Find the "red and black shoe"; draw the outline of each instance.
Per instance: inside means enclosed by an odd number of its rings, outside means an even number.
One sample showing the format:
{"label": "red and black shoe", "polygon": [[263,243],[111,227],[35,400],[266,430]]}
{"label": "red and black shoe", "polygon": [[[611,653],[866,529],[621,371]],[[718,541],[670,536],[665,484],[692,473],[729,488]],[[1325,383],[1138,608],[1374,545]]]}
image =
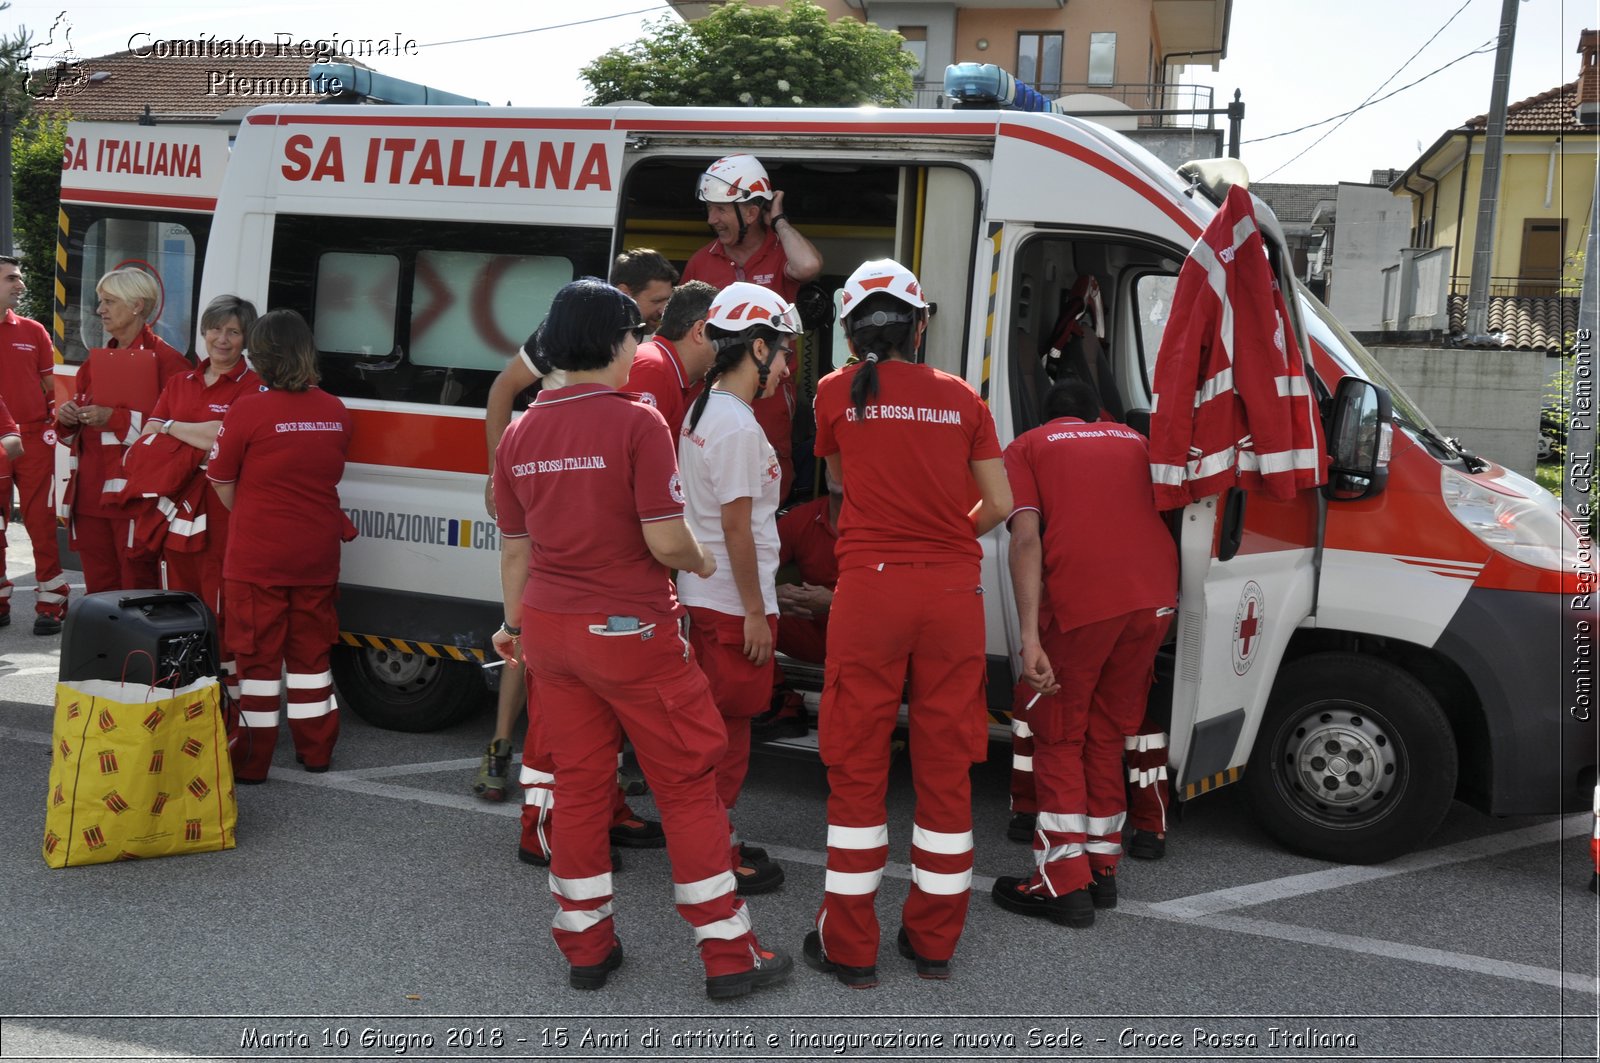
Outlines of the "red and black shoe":
{"label": "red and black shoe", "polygon": [[706,976],[706,996],[715,1000],[729,999],[746,995],[757,989],[786,980],[793,971],[793,961],[791,956],[783,951],[756,946],[752,950],[754,964],[749,970],[716,976]]}
{"label": "red and black shoe", "polygon": [[875,987],[878,983],[875,965],[853,966],[830,961],[823,950],[820,933],[813,929],[806,936],[803,943],[803,957],[808,967],[820,972],[832,974],[845,986],[855,989],[865,989]]}

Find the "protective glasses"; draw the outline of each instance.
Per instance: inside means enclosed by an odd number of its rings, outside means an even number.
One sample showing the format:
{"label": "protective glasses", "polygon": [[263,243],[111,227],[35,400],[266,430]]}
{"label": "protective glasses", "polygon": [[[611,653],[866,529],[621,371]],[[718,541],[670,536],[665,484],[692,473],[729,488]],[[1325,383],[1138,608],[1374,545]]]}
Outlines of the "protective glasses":
{"label": "protective glasses", "polygon": [[652,327],[647,323],[642,322],[631,326],[623,326],[619,331],[624,333],[631,332],[638,343],[643,343],[652,332]]}

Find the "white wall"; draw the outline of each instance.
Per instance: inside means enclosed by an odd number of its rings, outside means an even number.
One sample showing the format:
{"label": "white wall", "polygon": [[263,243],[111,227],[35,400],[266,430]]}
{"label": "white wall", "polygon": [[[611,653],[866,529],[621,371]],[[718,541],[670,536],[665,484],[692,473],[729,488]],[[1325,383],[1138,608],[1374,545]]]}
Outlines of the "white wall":
{"label": "white wall", "polygon": [[1383,327],[1383,268],[1399,263],[1401,250],[1410,244],[1411,208],[1410,199],[1394,196],[1384,187],[1340,182],[1337,193],[1332,268],[1329,285],[1329,307],[1346,327],[1355,331],[1377,331]]}

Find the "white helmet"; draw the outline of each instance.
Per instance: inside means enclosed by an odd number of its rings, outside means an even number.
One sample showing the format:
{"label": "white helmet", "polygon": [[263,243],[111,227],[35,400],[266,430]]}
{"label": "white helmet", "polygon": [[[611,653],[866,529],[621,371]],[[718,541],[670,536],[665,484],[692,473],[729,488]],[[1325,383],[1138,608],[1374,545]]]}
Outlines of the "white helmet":
{"label": "white helmet", "polygon": [[708,202],[739,203],[760,199],[772,200],[773,188],[765,168],[754,156],[747,154],[735,154],[717,160],[700,176],[697,195],[699,200]]}
{"label": "white helmet", "polygon": [[797,335],[803,331],[799,314],[794,306],[769,289],[750,282],[735,282],[722,289],[714,299],[708,311],[707,323],[732,333],[739,333],[758,325],[767,326],[781,333]]}
{"label": "white helmet", "polygon": [[850,275],[843,289],[841,305],[841,316],[847,318],[851,315],[853,306],[858,306],[867,296],[880,293],[887,294],[915,309],[924,309],[928,306],[916,275],[891,258],[864,262]]}

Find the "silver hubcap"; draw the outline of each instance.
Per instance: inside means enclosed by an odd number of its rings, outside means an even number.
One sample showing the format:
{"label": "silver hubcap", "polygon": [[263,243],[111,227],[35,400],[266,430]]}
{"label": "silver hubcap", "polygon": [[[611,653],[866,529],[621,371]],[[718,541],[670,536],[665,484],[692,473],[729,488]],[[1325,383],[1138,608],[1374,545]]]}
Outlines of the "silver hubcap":
{"label": "silver hubcap", "polygon": [[374,677],[386,685],[406,690],[416,690],[427,686],[438,661],[423,654],[401,653],[384,649],[367,650],[367,660]]}
{"label": "silver hubcap", "polygon": [[1307,716],[1290,737],[1285,759],[1300,798],[1325,814],[1343,817],[1368,813],[1388,802],[1399,779],[1399,756],[1389,736],[1370,719],[1353,711],[1322,712]]}

